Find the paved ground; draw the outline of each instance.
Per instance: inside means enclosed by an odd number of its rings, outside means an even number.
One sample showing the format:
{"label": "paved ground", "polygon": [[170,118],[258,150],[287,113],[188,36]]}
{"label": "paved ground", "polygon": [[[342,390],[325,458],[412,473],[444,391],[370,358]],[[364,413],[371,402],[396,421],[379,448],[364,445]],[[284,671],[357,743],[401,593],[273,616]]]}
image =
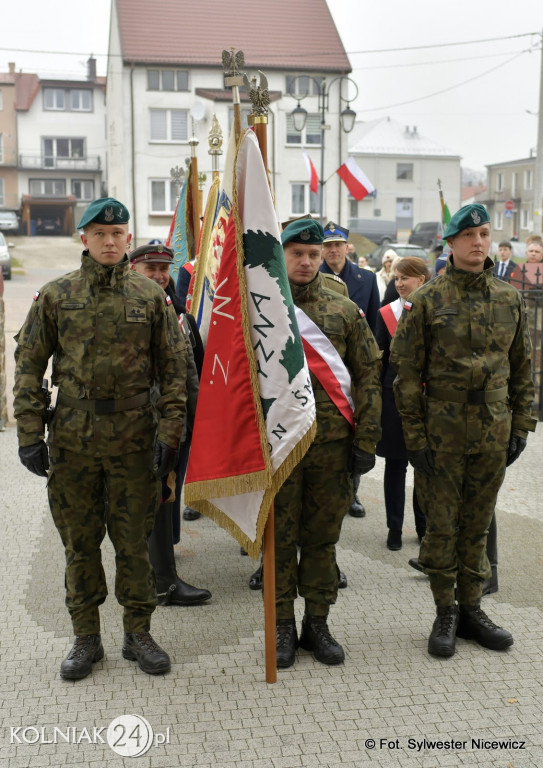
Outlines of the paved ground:
{"label": "paved ground", "polygon": [[[63,596],[63,555],[47,508],[45,481],[26,472],[17,459],[15,428],[0,433],[1,488],[0,520],[5,540],[0,582],[4,599],[0,608],[0,765],[8,768],[77,765],[119,768],[133,763],[110,747],[106,733],[112,720],[127,715],[145,717],[155,734],[151,746],[134,765],[233,768],[393,767],[428,768],[475,766],[482,768],[541,768],[543,764],[543,596],[541,588],[543,572],[543,430],[531,437],[522,459],[509,469],[498,503],[500,591],[485,600],[485,609],[499,623],[514,631],[515,645],[506,653],[495,653],[459,639],[455,657],[444,661],[428,656],[425,645],[434,614],[427,580],[406,565],[417,552],[412,511],[406,513],[403,550],[392,554],[385,547],[386,535],[381,462],[363,481],[362,495],[369,514],[364,520],[345,519],[338,559],[350,582],[331,614],[330,625],[347,652],[346,664],[336,668],[323,667],[301,650],[294,667],[280,672],[274,686],[264,682],[262,597],[245,586],[255,563],[239,556],[239,546],[208,519],[183,524],[181,545],[177,547],[178,571],[191,583],[212,589],[213,601],[198,608],[158,608],[153,619],[153,634],[172,655],[173,673],[163,678],[150,678],[121,657],[122,629],[120,610],[111,594],[102,610],[105,657],[86,680],[71,684],[58,678],[58,666],[73,641]],[[15,252],[27,270],[6,284],[7,328],[14,328],[25,313],[34,289],[59,267],[60,258],[40,273],[22,243]],[[135,718],[111,726],[110,741],[118,751],[139,750]],[[113,552],[108,540],[104,544],[105,570],[113,593]]]}

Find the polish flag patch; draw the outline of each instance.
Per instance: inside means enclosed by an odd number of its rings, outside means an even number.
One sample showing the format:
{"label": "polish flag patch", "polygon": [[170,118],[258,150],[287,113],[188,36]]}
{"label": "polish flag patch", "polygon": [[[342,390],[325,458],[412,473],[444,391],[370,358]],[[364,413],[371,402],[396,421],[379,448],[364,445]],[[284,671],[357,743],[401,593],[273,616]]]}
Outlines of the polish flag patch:
{"label": "polish flag patch", "polygon": [[359,313],[362,318],[365,318],[365,314],[362,309],[359,308]]}
{"label": "polish flag patch", "polygon": [[36,291],[33,298],[34,301],[37,301],[40,295],[40,292],[38,291]]}
{"label": "polish flag patch", "polygon": [[166,295],[166,303],[168,306],[172,305],[172,301],[169,295]]}
{"label": "polish flag patch", "polygon": [[408,301],[407,300],[404,304],[404,310],[409,311],[411,311],[413,304],[412,306],[412,302]]}

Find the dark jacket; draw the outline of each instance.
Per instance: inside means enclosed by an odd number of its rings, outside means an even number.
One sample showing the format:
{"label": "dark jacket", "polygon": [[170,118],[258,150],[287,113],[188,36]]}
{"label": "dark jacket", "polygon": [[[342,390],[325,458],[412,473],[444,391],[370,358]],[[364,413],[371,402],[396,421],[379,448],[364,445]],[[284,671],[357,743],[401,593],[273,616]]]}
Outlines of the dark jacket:
{"label": "dark jacket", "polygon": [[497,277],[508,282],[510,281],[511,275],[517,265],[511,258],[507,264],[505,275],[501,278],[499,274],[501,262],[498,260],[496,260],[494,268],[494,275]]}
{"label": "dark jacket", "polygon": [[[357,304],[363,311],[373,334],[375,331],[378,311],[380,306],[380,299],[375,274],[368,270],[359,267],[353,263],[347,258],[339,277],[346,283],[350,299]],[[320,268],[321,273],[335,274],[324,260]]]}

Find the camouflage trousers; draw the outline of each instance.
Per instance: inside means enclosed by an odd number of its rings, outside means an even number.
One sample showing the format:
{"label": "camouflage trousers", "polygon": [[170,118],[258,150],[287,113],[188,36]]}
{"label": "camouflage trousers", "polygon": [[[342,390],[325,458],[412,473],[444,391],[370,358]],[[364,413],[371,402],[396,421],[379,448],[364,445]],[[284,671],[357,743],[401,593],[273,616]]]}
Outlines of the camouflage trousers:
{"label": "camouflage trousers", "polygon": [[99,606],[106,600],[107,589],[101,554],[101,544],[107,531],[115,550],[116,567],[115,594],[118,601],[124,608],[123,621],[125,632],[138,632],[149,628],[151,615],[156,606],[155,581],[148,554],[148,542],[160,498],[160,486],[151,471],[152,455],[150,451],[107,457],[94,457],[52,447],[50,451],[51,469],[48,482],[48,491],[51,513],[65,549],[66,565],[65,577],[66,601],[76,636],[100,632]]}
{"label": "camouflage trousers", "polygon": [[[321,444],[314,444],[284,483],[275,498],[275,554],[276,576],[276,607],[278,619],[294,618],[294,602],[298,593],[305,598],[306,612],[312,615],[327,616],[331,604],[336,603],[339,574],[336,562],[336,544],[339,539],[343,519],[349,508],[352,500],[352,481],[349,467],[351,455],[352,440],[349,438]],[[300,547],[299,564],[297,554],[298,543]]]}
{"label": "camouflage trousers", "polygon": [[428,575],[435,603],[438,607],[452,605],[455,601],[455,586],[459,603],[465,605],[479,604],[482,594],[483,583],[491,574],[486,548],[487,535],[494,512],[497,495],[505,476],[506,451],[465,455],[460,455],[434,451],[435,473],[430,479],[415,473],[415,488],[420,506],[427,519],[427,531],[420,548],[419,562]]}

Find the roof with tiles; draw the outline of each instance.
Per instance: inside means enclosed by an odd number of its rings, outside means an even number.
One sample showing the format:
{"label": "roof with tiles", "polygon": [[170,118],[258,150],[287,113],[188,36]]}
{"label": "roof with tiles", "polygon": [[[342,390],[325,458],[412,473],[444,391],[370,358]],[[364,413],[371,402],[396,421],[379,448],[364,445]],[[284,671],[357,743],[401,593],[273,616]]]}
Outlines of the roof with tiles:
{"label": "roof with tiles", "polygon": [[222,50],[233,48],[244,50],[246,66],[272,69],[347,73],[351,71],[349,60],[325,0],[275,0],[271,4],[260,2],[249,3],[245,0],[231,0],[223,5],[213,0],[190,2],[179,0],[115,0],[117,11],[123,59],[128,62],[220,67]]}
{"label": "roof with tiles", "polygon": [[406,126],[388,117],[362,123],[357,123],[350,137],[349,150],[352,154],[408,155],[454,157],[459,157],[458,153],[420,134],[415,126]]}

